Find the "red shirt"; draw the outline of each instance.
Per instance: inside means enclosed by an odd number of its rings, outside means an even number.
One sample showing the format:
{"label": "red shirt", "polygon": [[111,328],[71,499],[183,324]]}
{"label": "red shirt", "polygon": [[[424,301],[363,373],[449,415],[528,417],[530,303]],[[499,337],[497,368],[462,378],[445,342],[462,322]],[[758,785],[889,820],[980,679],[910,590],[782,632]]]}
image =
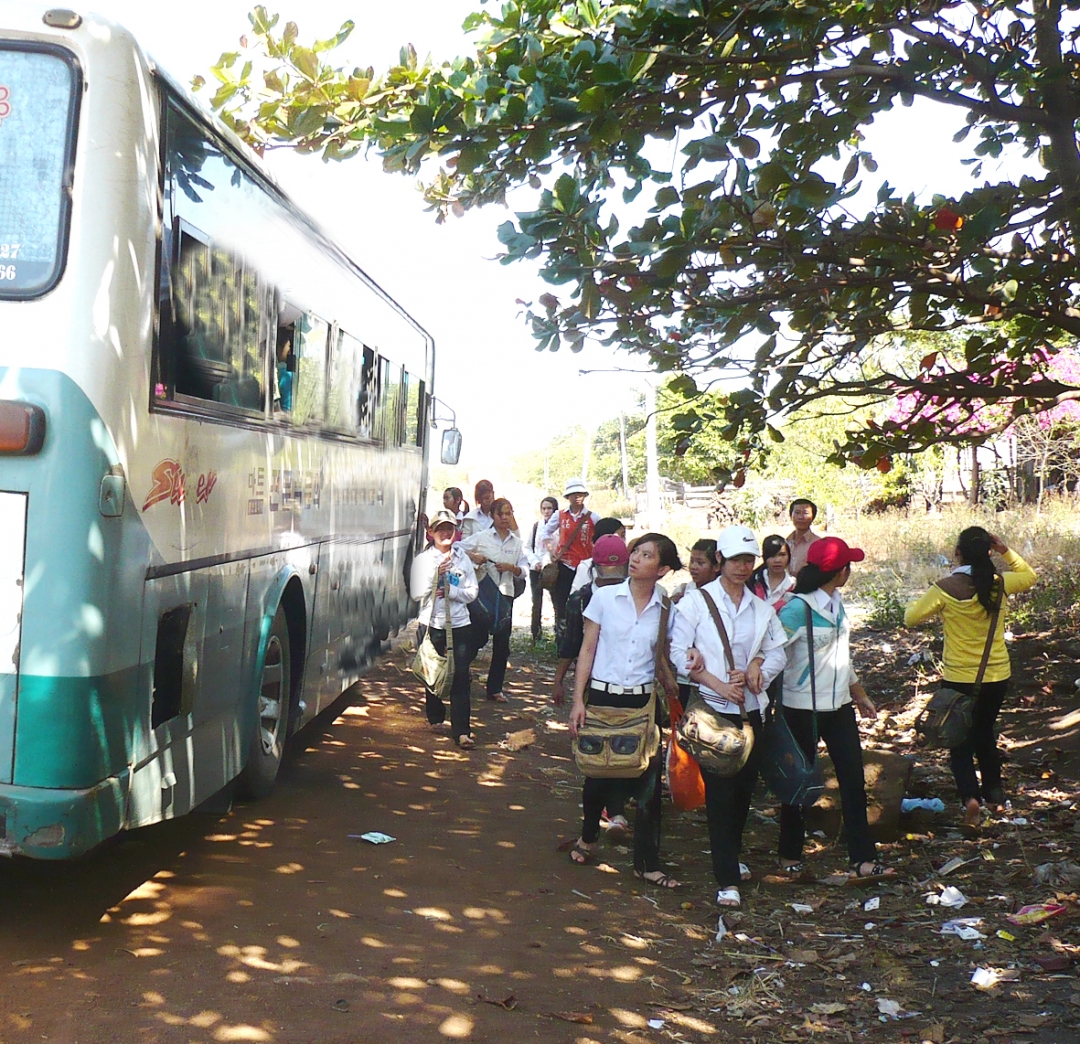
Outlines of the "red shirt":
{"label": "red shirt", "polygon": [[[584,560],[592,557],[594,523],[590,512],[586,510],[580,515],[576,517],[566,510],[560,510],[559,515],[558,539],[556,553],[565,548],[559,560],[574,569]],[[571,541],[571,535],[583,518],[584,522]]]}

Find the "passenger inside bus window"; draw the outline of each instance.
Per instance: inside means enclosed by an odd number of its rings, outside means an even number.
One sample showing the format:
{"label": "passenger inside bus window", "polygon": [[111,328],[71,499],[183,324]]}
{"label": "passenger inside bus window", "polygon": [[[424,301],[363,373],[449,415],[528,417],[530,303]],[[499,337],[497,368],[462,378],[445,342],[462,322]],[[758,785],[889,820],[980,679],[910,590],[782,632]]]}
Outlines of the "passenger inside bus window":
{"label": "passenger inside bus window", "polygon": [[357,399],[358,435],[362,438],[370,439],[375,437],[373,424],[379,402],[378,385],[378,370],[376,366],[376,356],[373,349],[365,347],[363,353],[363,369],[361,386]]}
{"label": "passenger inside bus window", "polygon": [[277,391],[275,409],[286,413],[292,410],[292,398],[293,376],[295,369],[295,356],[292,345],[296,327],[292,325],[278,327],[277,336],[275,377],[276,375]]}

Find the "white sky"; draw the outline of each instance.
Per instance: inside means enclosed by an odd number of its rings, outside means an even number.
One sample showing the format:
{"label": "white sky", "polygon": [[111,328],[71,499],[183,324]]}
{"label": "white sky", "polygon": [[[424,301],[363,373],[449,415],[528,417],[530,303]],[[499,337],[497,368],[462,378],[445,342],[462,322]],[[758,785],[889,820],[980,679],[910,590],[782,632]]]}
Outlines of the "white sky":
{"label": "white sky", "polygon": [[[410,178],[382,173],[377,161],[326,165],[316,157],[272,153],[268,162],[286,191],[330,233],[352,257],[435,337],[437,356],[437,394],[455,410],[464,438],[460,483],[463,487],[487,470],[498,481],[509,456],[544,444],[562,427],[616,415],[621,403],[630,404],[635,378],[619,374],[579,375],[579,369],[639,368],[637,360],[591,347],[580,353],[536,353],[516,300],[533,301],[549,287],[523,262],[504,267],[491,259],[501,248],[494,231],[512,213],[495,206],[437,226]],[[395,61],[401,45],[410,41],[420,53],[445,59],[472,49],[460,26],[467,13],[481,8],[479,0],[324,0],[315,3],[275,0],[266,7],[299,24],[301,40],[331,36],[347,18],[358,23],[352,37],[329,59],[343,65],[374,66],[378,73]],[[255,0],[187,0],[179,6],[159,0],[94,0],[92,9],[128,27],[162,66],[184,83],[213,64],[221,52],[235,49]],[[971,184],[949,140],[963,113],[938,114],[918,105],[891,115],[869,134],[866,144],[880,164],[878,174],[866,177],[871,194],[885,178],[902,192],[957,194]]]}

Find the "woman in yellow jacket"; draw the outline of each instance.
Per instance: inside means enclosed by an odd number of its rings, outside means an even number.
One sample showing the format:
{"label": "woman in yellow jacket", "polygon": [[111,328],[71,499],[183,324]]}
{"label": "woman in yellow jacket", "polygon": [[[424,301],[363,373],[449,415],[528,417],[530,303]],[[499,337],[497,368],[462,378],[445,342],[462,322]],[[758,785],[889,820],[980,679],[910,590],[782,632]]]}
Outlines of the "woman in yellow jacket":
{"label": "woman in yellow jacket", "polygon": [[[1009,549],[1000,538],[975,525],[960,532],[955,552],[957,567],[905,610],[905,625],[914,626],[940,614],[944,624],[943,681],[958,691],[972,694],[986,645],[993,609],[1000,602],[989,658],[976,701],[971,732],[963,744],[950,750],[952,772],[965,810],[965,824],[974,825],[980,821],[982,801],[1000,808],[1006,804],[1001,775],[1001,756],[997,748],[996,721],[1007,690],[1011,667],[1004,639],[1005,621],[1004,596],[1023,591],[1035,585],[1037,575],[1018,553]],[[1006,568],[998,575],[991,560],[991,552],[1002,556]],[[981,785],[976,775],[975,758],[978,762]]]}

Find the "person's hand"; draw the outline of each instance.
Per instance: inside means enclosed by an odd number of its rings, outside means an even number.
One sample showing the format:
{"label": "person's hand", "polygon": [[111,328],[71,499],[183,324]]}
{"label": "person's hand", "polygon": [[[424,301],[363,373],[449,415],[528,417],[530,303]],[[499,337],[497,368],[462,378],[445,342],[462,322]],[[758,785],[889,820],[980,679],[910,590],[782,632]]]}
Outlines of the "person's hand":
{"label": "person's hand", "polygon": [[760,660],[755,659],[749,664],[745,675],[747,688],[755,695],[759,695],[764,687]]}
{"label": "person's hand", "polygon": [[468,556],[473,563],[477,565],[482,565],[488,562],[487,557],[481,553],[477,552],[467,552]]}
{"label": "person's hand", "polygon": [[575,695],[569,717],[569,730],[572,737],[576,737],[579,730],[584,724],[586,715],[586,709],[583,697]]}
{"label": "person's hand", "polygon": [[563,678],[556,678],[553,683],[552,694],[553,705],[557,707],[562,707],[565,702],[565,682]]}
{"label": "person's hand", "polygon": [[873,719],[877,717],[877,710],[876,706],[861,684],[857,684],[852,686],[850,690],[854,704],[861,718],[869,719]]}
{"label": "person's hand", "polygon": [[688,676],[696,672],[703,670],[705,665],[705,661],[703,655],[695,648],[692,647],[687,649],[686,666]]}
{"label": "person's hand", "polygon": [[1000,537],[995,534],[989,534],[991,541],[991,551],[996,554],[1003,555],[1009,550],[1007,545],[1002,541]]}
{"label": "person's hand", "polygon": [[718,692],[723,698],[740,706],[741,707],[745,705],[746,698],[745,691],[743,684],[736,684],[732,682],[724,683],[717,687]]}
{"label": "person's hand", "polygon": [[438,572],[439,576],[444,576],[450,568],[450,556],[446,556],[440,563],[438,567]]}
{"label": "person's hand", "polygon": [[499,572],[513,572],[516,574],[518,568],[516,564],[500,562],[498,563],[494,563]]}

